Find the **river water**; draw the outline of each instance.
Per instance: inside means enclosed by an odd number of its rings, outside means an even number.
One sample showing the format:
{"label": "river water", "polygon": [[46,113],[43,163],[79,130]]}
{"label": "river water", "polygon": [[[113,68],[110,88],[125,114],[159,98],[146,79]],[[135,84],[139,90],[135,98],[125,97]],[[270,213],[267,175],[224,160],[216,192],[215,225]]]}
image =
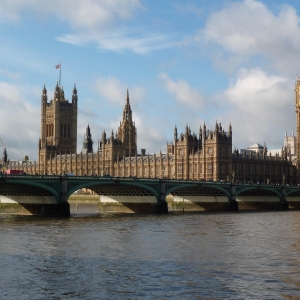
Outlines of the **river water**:
{"label": "river water", "polygon": [[160,215],[100,215],[93,205],[86,206],[82,205],[77,210],[72,206],[72,216],[68,218],[49,218],[0,215],[0,299],[165,299],[300,299],[300,211],[235,213],[193,213]]}

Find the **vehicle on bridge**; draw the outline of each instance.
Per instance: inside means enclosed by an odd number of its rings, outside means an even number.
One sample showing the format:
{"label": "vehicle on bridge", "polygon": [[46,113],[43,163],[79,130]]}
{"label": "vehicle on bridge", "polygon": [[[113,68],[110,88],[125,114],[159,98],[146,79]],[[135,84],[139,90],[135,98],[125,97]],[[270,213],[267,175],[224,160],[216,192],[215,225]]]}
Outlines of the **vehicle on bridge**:
{"label": "vehicle on bridge", "polygon": [[20,170],[16,170],[8,169],[7,171],[6,169],[6,174],[9,175],[21,175],[25,174],[24,171]]}

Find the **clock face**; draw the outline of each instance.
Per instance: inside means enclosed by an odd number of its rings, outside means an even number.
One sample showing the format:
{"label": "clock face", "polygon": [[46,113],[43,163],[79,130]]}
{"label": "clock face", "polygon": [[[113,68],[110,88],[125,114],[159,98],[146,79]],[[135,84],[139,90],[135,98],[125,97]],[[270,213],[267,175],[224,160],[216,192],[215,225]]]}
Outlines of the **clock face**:
{"label": "clock face", "polygon": [[208,154],[212,154],[213,152],[213,150],[210,146],[208,149]]}

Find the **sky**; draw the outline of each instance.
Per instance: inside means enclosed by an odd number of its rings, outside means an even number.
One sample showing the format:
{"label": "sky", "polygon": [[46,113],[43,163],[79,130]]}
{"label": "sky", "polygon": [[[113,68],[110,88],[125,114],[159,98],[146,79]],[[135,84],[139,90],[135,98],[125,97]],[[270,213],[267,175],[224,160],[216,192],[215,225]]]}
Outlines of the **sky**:
{"label": "sky", "polygon": [[[226,130],[231,122],[233,130],[233,148],[246,148],[255,143],[266,144],[269,149],[278,149],[282,146],[285,133],[295,132],[295,105],[294,94],[295,80],[300,70],[300,2],[296,0],[246,0],[242,1],[230,0],[113,0],[53,0],[49,1],[31,0],[0,0],[0,137],[10,160],[22,160],[26,154],[32,160],[37,160],[40,131],[42,89],[45,83],[48,93],[48,102],[52,97],[61,70],[61,84],[69,101],[75,82],[78,93],[78,108],[77,153],[81,152],[86,126],[90,126],[96,152],[103,131],[110,135],[112,129],[115,133],[121,121],[128,87],[133,117],[137,130],[138,151],[144,147],[147,153],[166,153],[166,144],[173,141],[174,126],[182,133],[187,125],[198,135],[200,126],[204,124],[213,131],[216,121]],[[54,68],[61,62],[61,69]]]}

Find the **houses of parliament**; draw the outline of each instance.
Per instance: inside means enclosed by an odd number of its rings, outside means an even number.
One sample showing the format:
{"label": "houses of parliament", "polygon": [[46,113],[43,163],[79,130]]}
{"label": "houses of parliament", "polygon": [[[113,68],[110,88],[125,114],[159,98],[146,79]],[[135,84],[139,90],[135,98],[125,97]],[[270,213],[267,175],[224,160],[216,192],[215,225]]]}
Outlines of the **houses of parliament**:
{"label": "houses of parliament", "polygon": [[42,89],[40,136],[38,147],[38,161],[8,161],[6,149],[4,150],[1,164],[8,169],[15,169],[22,170],[28,174],[39,174],[43,175],[71,173],[78,176],[102,176],[107,175],[119,177],[158,178],[163,178],[189,180],[206,180],[234,182],[255,182],[274,184],[299,184],[300,177],[300,79],[296,79],[295,87],[296,135],[286,136],[282,150],[272,153],[264,146],[256,144],[247,149],[232,149],[232,142],[233,130],[230,123],[226,129],[220,123],[216,123],[213,129],[209,130],[206,125],[200,126],[197,133],[192,132],[188,125],[180,134],[176,125],[174,129],[173,142],[166,145],[166,152],[148,155],[145,149],[137,150],[137,131],[132,118],[132,112],[128,89],[121,121],[118,129],[108,134],[104,131],[97,145],[94,145],[91,132],[91,128],[87,126],[84,136],[82,151],[77,154],[77,132],[78,98],[77,90],[75,84],[70,101],[66,99],[63,88],[57,83],[55,89],[53,98],[49,102],[46,86]]}

